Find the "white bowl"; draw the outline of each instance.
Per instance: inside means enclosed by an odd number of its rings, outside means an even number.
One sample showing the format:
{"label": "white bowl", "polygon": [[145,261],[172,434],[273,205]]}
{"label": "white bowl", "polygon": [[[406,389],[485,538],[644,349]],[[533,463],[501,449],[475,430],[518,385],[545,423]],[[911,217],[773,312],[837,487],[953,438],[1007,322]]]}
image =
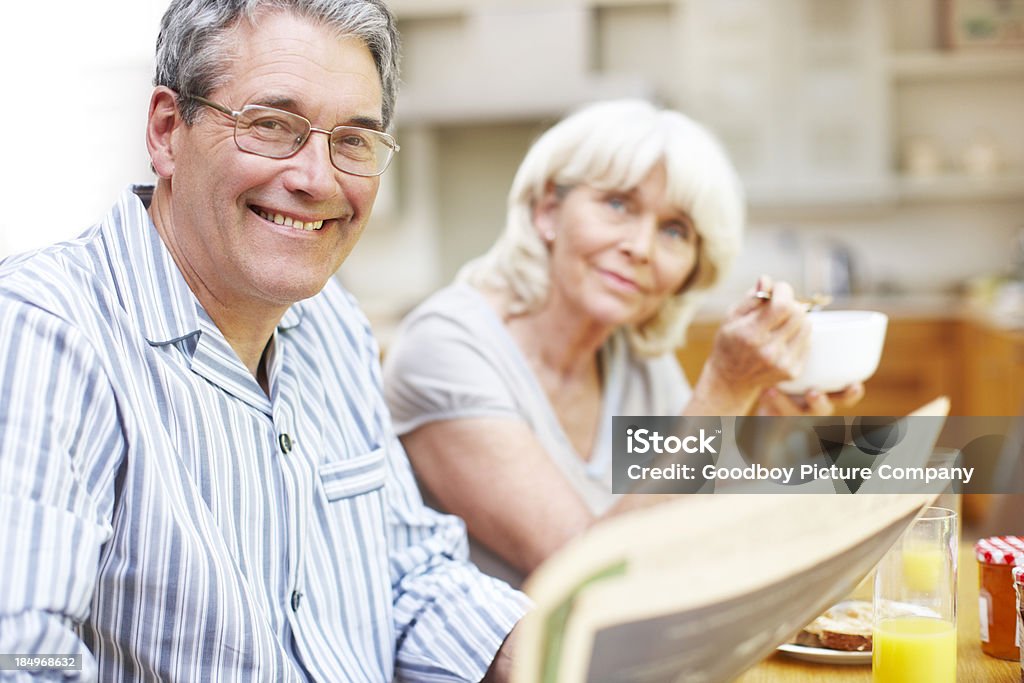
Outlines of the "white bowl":
{"label": "white bowl", "polygon": [[778,388],[785,393],[800,394],[812,389],[827,392],[838,391],[855,382],[862,382],[870,378],[877,368],[882,352],[888,319],[886,315],[875,311],[838,310],[834,311],[817,311],[807,314],[811,325],[811,335],[809,351],[803,371],[797,378],[779,384]]}

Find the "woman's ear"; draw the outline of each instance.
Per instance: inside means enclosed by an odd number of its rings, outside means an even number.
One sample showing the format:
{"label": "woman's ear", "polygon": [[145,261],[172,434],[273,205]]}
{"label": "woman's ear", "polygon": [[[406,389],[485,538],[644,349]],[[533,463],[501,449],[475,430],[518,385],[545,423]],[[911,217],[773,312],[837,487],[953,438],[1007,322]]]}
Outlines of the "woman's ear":
{"label": "woman's ear", "polygon": [[699,244],[694,263],[691,268],[690,272],[676,293],[678,295],[682,294],[698,286],[708,287],[710,281],[714,276],[714,268],[707,261],[703,255]]}
{"label": "woman's ear", "polygon": [[146,132],[146,142],[153,169],[160,178],[169,178],[173,175],[175,166],[175,131],[184,124],[177,106],[177,95],[166,86],[157,86],[151,95]]}
{"label": "woman's ear", "polygon": [[557,216],[564,194],[553,181],[548,181],[541,197],[533,202],[532,209],[532,221],[542,240],[546,243],[550,243],[554,241],[556,233]]}

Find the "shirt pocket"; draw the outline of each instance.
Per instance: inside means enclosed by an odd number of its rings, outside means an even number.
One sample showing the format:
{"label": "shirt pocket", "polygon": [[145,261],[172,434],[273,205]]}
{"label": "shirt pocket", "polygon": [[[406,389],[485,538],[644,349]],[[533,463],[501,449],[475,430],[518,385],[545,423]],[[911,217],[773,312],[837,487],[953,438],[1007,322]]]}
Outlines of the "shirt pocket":
{"label": "shirt pocket", "polygon": [[384,486],[387,472],[385,457],[385,448],[381,447],[366,454],[335,462],[328,463],[320,466],[319,473],[325,496],[329,503],[376,491]]}

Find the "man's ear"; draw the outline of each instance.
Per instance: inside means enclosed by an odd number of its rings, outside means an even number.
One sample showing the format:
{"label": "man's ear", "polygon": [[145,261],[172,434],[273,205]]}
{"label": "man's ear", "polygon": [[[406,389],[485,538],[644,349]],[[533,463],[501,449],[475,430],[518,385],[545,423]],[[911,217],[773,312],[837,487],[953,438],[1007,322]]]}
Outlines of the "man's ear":
{"label": "man's ear", "polygon": [[158,177],[166,179],[173,175],[175,166],[175,133],[178,128],[185,125],[176,104],[177,95],[166,86],[157,86],[151,96],[147,122],[146,141],[152,165]]}

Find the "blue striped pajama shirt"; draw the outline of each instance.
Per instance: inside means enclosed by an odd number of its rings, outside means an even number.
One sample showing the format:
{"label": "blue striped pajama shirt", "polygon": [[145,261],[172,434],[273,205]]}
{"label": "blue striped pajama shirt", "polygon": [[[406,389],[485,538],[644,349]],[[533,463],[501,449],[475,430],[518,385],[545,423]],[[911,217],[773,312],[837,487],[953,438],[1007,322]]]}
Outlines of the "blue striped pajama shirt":
{"label": "blue striped pajama shirt", "polygon": [[[269,398],[260,388],[190,291],[132,188],[125,191],[104,221],[76,240],[5,261],[0,272],[0,653],[83,654],[82,681],[443,681],[480,679],[508,631],[527,608],[525,597],[467,565],[465,531],[460,521],[424,508],[381,397],[376,343],[353,299],[333,280],[319,295],[291,306],[275,331],[268,362]],[[3,681],[28,674],[0,671]]]}

